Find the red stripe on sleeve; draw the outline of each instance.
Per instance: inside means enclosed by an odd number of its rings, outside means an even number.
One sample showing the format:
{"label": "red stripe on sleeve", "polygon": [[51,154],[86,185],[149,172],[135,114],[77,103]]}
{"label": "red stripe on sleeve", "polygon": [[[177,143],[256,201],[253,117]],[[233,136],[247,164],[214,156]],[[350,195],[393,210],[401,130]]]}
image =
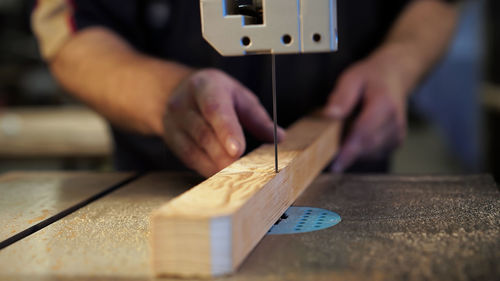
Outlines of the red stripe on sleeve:
{"label": "red stripe on sleeve", "polygon": [[36,10],[38,8],[40,0],[36,0],[34,5],[32,9],[32,11]]}
{"label": "red stripe on sleeve", "polygon": [[[76,6],[74,0],[66,0],[67,4],[70,9],[67,20],[68,21],[68,25],[72,33],[75,33],[77,29],[74,13]],[[38,1],[40,0],[36,0]]]}

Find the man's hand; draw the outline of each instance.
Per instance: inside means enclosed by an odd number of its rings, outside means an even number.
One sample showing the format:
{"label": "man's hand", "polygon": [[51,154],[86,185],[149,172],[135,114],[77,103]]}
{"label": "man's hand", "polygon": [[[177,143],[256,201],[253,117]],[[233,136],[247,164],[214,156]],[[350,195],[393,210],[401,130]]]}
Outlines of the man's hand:
{"label": "man's hand", "polygon": [[[246,145],[243,131],[243,127],[262,141],[273,141],[273,122],[255,95],[237,81],[221,71],[214,69],[207,69],[196,72],[183,81],[173,92],[169,99],[164,120],[165,133],[164,140],[173,152],[189,167],[207,177],[212,175],[236,160],[243,154]],[[280,128],[277,133],[280,140],[284,137],[284,130]]]}
{"label": "man's hand", "polygon": [[[263,141],[273,141],[273,124],[266,112],[255,96],[237,81],[220,71],[213,69],[202,70],[195,73],[192,68],[174,62],[161,60],[149,57],[135,51],[129,44],[116,34],[108,29],[96,27],[80,31],[68,41],[50,63],[53,72],[61,83],[73,94],[102,114],[116,126],[146,135],[161,136],[173,152],[189,167],[206,176],[210,176],[237,159],[246,150],[242,127]],[[278,136],[283,139],[284,131],[280,128]]]}
{"label": "man's hand", "polygon": [[402,84],[401,73],[394,61],[394,57],[389,53],[380,53],[356,64],[348,69],[340,78],[335,89],[330,96],[329,102],[324,110],[326,116],[338,119],[346,119],[358,103],[362,105],[361,111],[346,138],[335,162],[332,167],[333,172],[342,172],[360,158],[378,158],[397,147],[404,140],[406,132],[406,100],[407,94],[406,89]]}
{"label": "man's hand", "polygon": [[327,116],[343,119],[348,116],[357,104],[361,104],[362,110],[347,137],[332,169],[336,172],[340,172],[346,169],[357,159],[367,157],[375,157],[387,153],[403,141],[406,131],[406,100],[408,95],[445,51],[453,33],[458,16],[457,6],[437,0],[428,0],[424,1],[412,1],[406,8],[391,29],[385,41],[371,56],[348,69],[340,78],[334,90],[324,111]]}

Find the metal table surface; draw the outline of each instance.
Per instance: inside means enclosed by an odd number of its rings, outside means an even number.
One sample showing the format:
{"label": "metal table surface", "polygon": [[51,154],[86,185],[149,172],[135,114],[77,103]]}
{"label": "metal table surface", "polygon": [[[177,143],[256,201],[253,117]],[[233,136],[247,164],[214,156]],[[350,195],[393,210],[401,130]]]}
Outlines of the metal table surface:
{"label": "metal table surface", "polygon": [[[417,176],[321,175],[293,205],[327,208],[342,215],[342,222],[331,228],[303,234],[265,236],[237,273],[219,280],[500,280],[500,192],[490,176],[482,175],[458,176]],[[151,280],[148,243],[149,227],[148,214],[155,208],[197,183],[200,179],[192,175],[164,173],[146,175],[58,221],[0,251],[0,280]]]}

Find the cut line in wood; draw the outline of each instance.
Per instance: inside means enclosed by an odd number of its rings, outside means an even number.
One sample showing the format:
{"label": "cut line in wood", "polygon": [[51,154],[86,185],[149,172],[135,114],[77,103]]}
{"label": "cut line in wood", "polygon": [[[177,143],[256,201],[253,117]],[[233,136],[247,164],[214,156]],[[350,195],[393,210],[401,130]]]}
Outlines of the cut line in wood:
{"label": "cut line in wood", "polygon": [[152,252],[152,268],[156,276],[207,277],[224,275],[234,272],[269,229],[330,161],[338,150],[341,126],[339,122],[319,117],[311,116],[300,120],[288,129],[286,138],[279,146],[279,174],[274,171],[274,146],[269,144],[263,145],[210,178],[167,203],[152,213],[151,220],[152,231],[150,241]]}

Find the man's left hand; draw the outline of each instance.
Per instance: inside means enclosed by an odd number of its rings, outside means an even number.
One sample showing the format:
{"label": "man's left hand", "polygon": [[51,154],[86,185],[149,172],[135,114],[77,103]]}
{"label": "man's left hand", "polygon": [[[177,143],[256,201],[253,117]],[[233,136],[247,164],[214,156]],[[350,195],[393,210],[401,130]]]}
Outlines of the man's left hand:
{"label": "man's left hand", "polygon": [[342,145],[341,149],[336,160],[333,164],[331,169],[335,172],[342,172],[359,159],[378,159],[385,156],[403,142],[406,134],[407,123],[406,118],[407,88],[404,84],[398,64],[393,62],[398,58],[390,51],[381,51],[347,69],[339,79],[335,88],[331,94],[327,105],[324,109],[324,114],[329,117],[342,120],[349,116],[357,104],[361,104],[361,112],[356,118]]}

